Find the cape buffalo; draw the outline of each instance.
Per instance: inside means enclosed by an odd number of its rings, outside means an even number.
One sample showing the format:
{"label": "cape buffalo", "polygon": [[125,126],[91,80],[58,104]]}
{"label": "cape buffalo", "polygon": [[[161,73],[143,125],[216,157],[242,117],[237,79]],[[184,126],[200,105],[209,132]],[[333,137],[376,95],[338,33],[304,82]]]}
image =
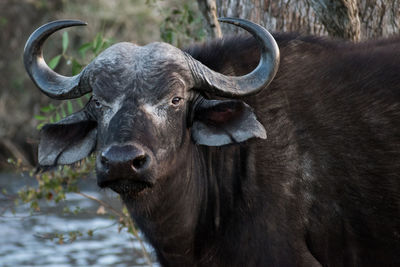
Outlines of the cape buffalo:
{"label": "cape buffalo", "polygon": [[134,221],[154,247],[159,261],[166,266],[400,266],[400,39],[396,38],[355,44],[313,37],[276,33],[273,38],[263,27],[245,20],[226,18],[220,20],[243,28],[251,34],[218,40],[206,44],[193,46],[184,51],[165,43],[153,43],[140,47],[131,43],[117,43],[100,54],[80,74],[73,77],[62,76],[49,69],[42,57],[42,46],[48,36],[60,29],[85,23],[69,20],[52,22],[41,27],[31,35],[25,47],[24,62],[29,75],[42,92],[55,99],[76,98],[92,91],[92,98],[82,110],[56,123],[47,125],[41,131],[39,150],[39,165],[43,167],[75,163],[95,151],[97,156],[96,167],[98,186],[110,188],[120,194]]}

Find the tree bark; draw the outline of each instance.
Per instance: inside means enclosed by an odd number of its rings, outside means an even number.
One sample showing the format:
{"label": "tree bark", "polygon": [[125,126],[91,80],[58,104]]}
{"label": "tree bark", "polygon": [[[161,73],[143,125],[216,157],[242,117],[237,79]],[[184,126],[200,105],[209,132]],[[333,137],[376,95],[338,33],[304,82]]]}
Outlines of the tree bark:
{"label": "tree bark", "polygon": [[218,38],[222,37],[222,34],[219,22],[218,21],[217,10],[215,0],[205,0],[201,1],[198,1],[200,9],[207,22],[207,24],[209,27],[208,31],[208,35],[213,38]]}
{"label": "tree bark", "polygon": [[333,37],[336,37],[353,41],[359,41],[361,38],[360,22],[358,8],[356,0],[309,0],[310,4],[313,8],[318,17],[321,22],[325,27],[329,35]]}
{"label": "tree bark", "polygon": [[[248,19],[262,25],[271,31],[298,32],[302,34],[309,34],[322,36],[329,35],[333,37],[346,39],[354,41],[379,38],[379,37],[399,34],[400,20],[400,0],[207,0],[216,2],[218,17],[235,17]],[[226,34],[237,33],[240,29],[225,24],[221,24],[222,33]],[[200,7],[205,0],[198,0]]]}
{"label": "tree bark", "polygon": [[382,36],[388,36],[398,34],[400,33],[400,0],[363,0],[358,2],[358,6],[360,15],[361,29],[361,36],[368,38],[376,38]]}
{"label": "tree bark", "polygon": [[[216,0],[218,15],[220,16],[237,17],[247,19],[260,24],[265,27],[270,31],[299,32],[303,34],[326,35],[327,33],[325,29],[318,20],[314,11],[307,1],[299,0]],[[238,29],[227,25],[220,25],[224,33],[238,32]]]}

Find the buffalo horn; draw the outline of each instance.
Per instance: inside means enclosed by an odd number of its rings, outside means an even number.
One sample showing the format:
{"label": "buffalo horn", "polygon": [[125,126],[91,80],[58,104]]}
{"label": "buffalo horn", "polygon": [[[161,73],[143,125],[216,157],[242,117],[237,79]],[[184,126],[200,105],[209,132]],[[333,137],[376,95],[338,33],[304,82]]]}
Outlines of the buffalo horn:
{"label": "buffalo horn", "polygon": [[246,30],[255,37],[259,44],[261,49],[261,58],[257,67],[251,72],[243,76],[226,76],[210,69],[196,60],[190,60],[189,62],[191,70],[195,80],[195,88],[217,95],[225,97],[238,97],[255,94],[267,87],[274,77],[279,67],[279,60],[280,58],[278,45],[272,36],[266,29],[259,25],[246,20],[234,18],[219,18],[219,21],[236,25]]}
{"label": "buffalo horn", "polygon": [[42,51],[43,45],[47,38],[53,33],[63,28],[86,25],[86,23],[78,20],[59,20],[57,21],[51,22],[44,25],[39,28],[31,35],[26,43],[24,50],[24,65],[29,75],[38,88],[49,97],[57,99],[70,99],[79,97],[91,91],[90,88],[83,86],[79,86],[82,71],[80,74],[70,77],[63,76],[53,71],[44,61]]}

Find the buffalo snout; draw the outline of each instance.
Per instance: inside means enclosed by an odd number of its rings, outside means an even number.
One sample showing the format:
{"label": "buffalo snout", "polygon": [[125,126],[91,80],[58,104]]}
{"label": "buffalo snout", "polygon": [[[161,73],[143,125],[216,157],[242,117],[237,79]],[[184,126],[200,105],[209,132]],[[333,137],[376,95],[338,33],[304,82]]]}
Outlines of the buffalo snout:
{"label": "buffalo snout", "polygon": [[153,183],[150,169],[154,160],[152,154],[138,144],[125,144],[123,145],[110,145],[101,152],[97,164],[98,184],[102,187],[110,187],[113,189],[116,185],[125,184],[129,184],[134,185],[135,183],[148,184],[149,186]]}

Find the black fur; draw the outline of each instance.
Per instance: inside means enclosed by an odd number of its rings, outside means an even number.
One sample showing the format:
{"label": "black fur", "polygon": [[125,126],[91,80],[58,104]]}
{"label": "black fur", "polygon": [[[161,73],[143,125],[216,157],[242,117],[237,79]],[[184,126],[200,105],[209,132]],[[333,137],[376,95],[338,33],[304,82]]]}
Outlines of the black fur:
{"label": "black fur", "polygon": [[[158,184],[163,194],[146,199],[146,204],[125,199],[134,219],[154,246],[162,264],[170,266],[400,266],[400,38],[355,44],[297,35],[275,34],[281,53],[281,62],[277,76],[269,87],[259,94],[244,100],[254,108],[267,133],[267,140],[253,139],[241,144],[218,147],[191,146],[180,163],[176,175]],[[227,74],[238,75],[248,73],[258,64],[259,54],[256,42],[249,36],[221,40],[188,48],[187,52],[214,70]]]}

